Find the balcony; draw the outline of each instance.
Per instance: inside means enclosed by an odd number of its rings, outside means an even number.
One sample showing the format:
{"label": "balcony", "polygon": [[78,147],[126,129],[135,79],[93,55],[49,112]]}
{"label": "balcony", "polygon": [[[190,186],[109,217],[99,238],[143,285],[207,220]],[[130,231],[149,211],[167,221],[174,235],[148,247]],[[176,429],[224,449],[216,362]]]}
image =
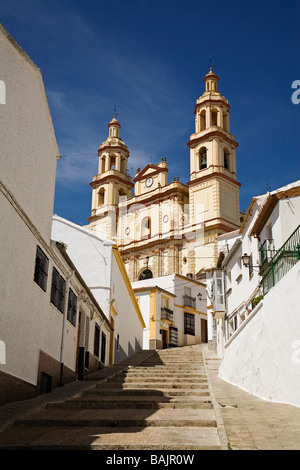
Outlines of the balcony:
{"label": "balcony", "polygon": [[275,242],[271,239],[265,239],[265,240],[261,245],[259,249],[260,253],[261,263],[261,268],[263,268],[272,258],[276,253],[274,243]]}
{"label": "balcony", "polygon": [[173,322],[173,311],[165,307],[161,308],[161,320],[167,320],[171,322]]}
{"label": "balcony", "polygon": [[187,307],[196,308],[196,298],[192,297],[188,295],[183,295],[183,306]]}
{"label": "balcony", "polygon": [[268,262],[262,263],[261,271],[263,287],[263,294],[266,295],[272,287],[274,287],[287,272],[300,260],[300,224],[296,229],[282,246],[279,250],[275,251],[275,253]]}

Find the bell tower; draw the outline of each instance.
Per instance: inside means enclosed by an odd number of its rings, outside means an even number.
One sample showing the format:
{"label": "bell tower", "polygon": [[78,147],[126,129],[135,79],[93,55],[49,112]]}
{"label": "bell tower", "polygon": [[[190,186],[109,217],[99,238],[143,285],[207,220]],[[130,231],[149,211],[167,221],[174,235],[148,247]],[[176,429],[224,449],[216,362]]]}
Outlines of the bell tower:
{"label": "bell tower", "polygon": [[[188,184],[189,190],[190,220],[196,227],[200,225],[204,228],[202,241],[204,245],[212,243],[217,235],[238,229],[240,225],[239,194],[240,183],[236,179],[236,149],[238,145],[234,137],[230,132],[229,119],[230,106],[227,99],[219,92],[218,87],[219,78],[210,67],[209,73],[204,77],[205,91],[196,102],[194,111],[195,117],[195,133],[191,135],[187,144],[190,149],[190,180]],[[210,260],[213,256],[207,256],[206,266]]]}
{"label": "bell tower", "polygon": [[115,239],[117,232],[117,224],[118,218],[119,202],[131,197],[131,190],[133,187],[132,179],[127,173],[127,166],[129,155],[128,148],[119,136],[121,126],[115,115],[108,125],[109,129],[109,134],[106,140],[100,146],[98,152],[99,161],[98,168],[98,174],[93,177],[93,181],[89,184],[93,187],[92,200],[92,206],[91,217],[87,218],[90,223],[90,228],[109,238]]}

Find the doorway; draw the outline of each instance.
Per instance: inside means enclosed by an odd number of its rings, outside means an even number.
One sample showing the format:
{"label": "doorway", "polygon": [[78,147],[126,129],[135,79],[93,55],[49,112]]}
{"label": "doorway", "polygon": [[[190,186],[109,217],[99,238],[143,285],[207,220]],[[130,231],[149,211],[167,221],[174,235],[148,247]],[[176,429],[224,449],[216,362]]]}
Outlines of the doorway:
{"label": "doorway", "polygon": [[167,330],[163,329],[161,330],[162,338],[162,348],[164,349],[168,347],[168,334]]}

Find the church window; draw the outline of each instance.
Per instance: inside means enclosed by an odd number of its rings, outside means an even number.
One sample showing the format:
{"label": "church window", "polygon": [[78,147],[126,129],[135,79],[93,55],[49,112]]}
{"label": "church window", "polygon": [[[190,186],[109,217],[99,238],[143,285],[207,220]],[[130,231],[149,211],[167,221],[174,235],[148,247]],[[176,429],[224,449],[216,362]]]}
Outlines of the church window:
{"label": "church window", "polygon": [[139,277],[139,280],[143,280],[151,278],[153,278],[153,274],[151,270],[148,268],[144,270],[143,270]]}
{"label": "church window", "polygon": [[34,276],[34,280],[46,293],[47,286],[48,270],[49,260],[45,254],[38,245],[37,247],[36,256],[35,267]]}
{"label": "church window", "polygon": [[200,122],[200,131],[201,131],[205,130],[206,126],[206,111],[204,110],[202,110],[199,116]]}
{"label": "church window", "polygon": [[226,170],[230,170],[230,152],[226,149],[224,149],[224,167]]}
{"label": "church window", "polygon": [[116,158],[115,156],[111,156],[110,159],[110,170],[114,170],[116,167]]}
{"label": "church window", "polygon": [[218,115],[217,111],[213,110],[211,114],[211,125],[213,126],[217,126],[217,115]]}
{"label": "church window", "polygon": [[199,162],[200,170],[207,168],[207,152],[206,148],[201,148],[199,154]]}
{"label": "church window", "polygon": [[151,221],[150,217],[145,217],[142,221],[141,231],[141,235],[142,239],[146,239],[151,237]]}
{"label": "church window", "polygon": [[126,193],[124,189],[120,189],[119,192],[119,202],[126,201],[127,199]]}
{"label": "church window", "polygon": [[104,204],[105,196],[105,192],[104,188],[101,188],[98,193],[98,206],[100,206]]}

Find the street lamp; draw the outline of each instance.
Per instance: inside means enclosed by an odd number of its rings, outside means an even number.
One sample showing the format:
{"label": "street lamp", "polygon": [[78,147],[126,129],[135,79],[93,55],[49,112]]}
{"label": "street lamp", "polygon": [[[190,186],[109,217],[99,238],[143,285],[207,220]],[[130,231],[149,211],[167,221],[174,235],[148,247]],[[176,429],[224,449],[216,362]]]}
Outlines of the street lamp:
{"label": "street lamp", "polygon": [[245,253],[242,257],[242,261],[244,266],[247,267],[249,267],[250,263],[250,256],[246,254]]}
{"label": "street lamp", "polygon": [[249,267],[250,269],[250,264],[252,268],[260,268],[259,264],[258,266],[256,266],[252,265],[252,262],[250,262],[252,257],[250,256],[252,255],[244,254],[241,259],[242,259],[243,264],[245,267]]}

